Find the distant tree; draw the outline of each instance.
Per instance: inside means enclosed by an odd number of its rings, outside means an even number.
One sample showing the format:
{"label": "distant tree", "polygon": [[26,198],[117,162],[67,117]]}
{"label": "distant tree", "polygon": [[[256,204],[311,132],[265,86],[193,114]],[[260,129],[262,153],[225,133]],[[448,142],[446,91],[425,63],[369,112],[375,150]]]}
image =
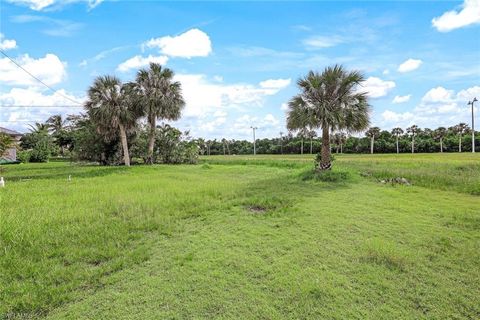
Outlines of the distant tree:
{"label": "distant tree", "polygon": [[433,136],[434,138],[439,140],[440,144],[440,152],[444,153],[443,152],[443,140],[447,134],[447,129],[444,127],[439,127],[433,131]]}
{"label": "distant tree", "polygon": [[307,135],[310,140],[310,154],[313,154],[313,140],[317,135],[315,130],[309,130],[307,134]]}
{"label": "distant tree", "polygon": [[374,152],[374,144],[375,138],[379,136],[380,132],[380,128],[378,127],[371,127],[366,131],[365,135],[370,138],[371,142],[370,149],[370,153],[373,154]]}
{"label": "distant tree", "polygon": [[462,135],[469,132],[469,126],[465,123],[459,123],[459,124],[451,128],[451,129],[453,133],[458,135],[459,137],[459,143],[458,148],[459,152],[462,152]]}
{"label": "distant tree", "polygon": [[142,69],[138,71],[136,81],[142,101],[143,110],[149,124],[150,128],[148,140],[147,163],[152,165],[153,161],[153,152],[155,140],[156,123],[157,119],[170,120],[176,120],[180,118],[181,112],[185,105],[181,90],[181,84],[177,81],[173,81],[174,72],[167,68],[162,68],[161,64],[151,63],[149,69]]}
{"label": "distant tree", "polygon": [[365,79],[363,75],[357,71],[346,71],[341,65],[326,68],[321,74],[316,72],[311,71],[297,82],[301,92],[292,98],[288,103],[287,124],[291,121],[295,123],[308,123],[310,128],[322,128],[322,140],[321,155],[319,160],[316,165],[316,170],[326,170],[331,169],[330,131],[339,130],[344,130],[357,132],[363,130],[369,126],[369,106],[366,92],[358,92],[358,88]]}
{"label": "distant tree", "polygon": [[397,155],[399,152],[399,136],[403,135],[404,132],[402,128],[398,127],[392,129],[391,134],[395,136],[396,140],[396,149]]}
{"label": "distant tree", "polygon": [[414,153],[415,149],[415,136],[419,133],[420,129],[417,125],[412,125],[412,126],[407,128],[406,131],[407,133],[411,135],[412,139],[411,146],[411,152]]}

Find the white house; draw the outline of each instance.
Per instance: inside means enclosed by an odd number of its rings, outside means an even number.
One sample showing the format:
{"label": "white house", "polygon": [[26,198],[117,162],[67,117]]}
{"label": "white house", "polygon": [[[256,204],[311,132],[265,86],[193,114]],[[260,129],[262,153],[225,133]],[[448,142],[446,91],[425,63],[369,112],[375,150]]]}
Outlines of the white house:
{"label": "white house", "polygon": [[[1,127],[0,128],[0,132],[8,135],[12,137],[15,142],[15,145],[19,143],[22,136],[22,134],[13,130]],[[16,149],[17,148],[13,147],[8,149],[7,150],[4,155],[0,155],[0,158],[3,159],[14,161],[16,160]]]}

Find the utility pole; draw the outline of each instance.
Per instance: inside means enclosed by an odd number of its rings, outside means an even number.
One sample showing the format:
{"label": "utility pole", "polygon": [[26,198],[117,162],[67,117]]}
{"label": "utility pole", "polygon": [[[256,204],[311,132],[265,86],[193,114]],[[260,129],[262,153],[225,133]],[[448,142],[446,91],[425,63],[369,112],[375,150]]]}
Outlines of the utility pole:
{"label": "utility pole", "polygon": [[474,119],[474,103],[478,101],[476,97],[474,97],[473,100],[468,102],[468,103],[466,104],[471,105],[472,129],[472,153],[475,153],[475,136]]}
{"label": "utility pole", "polygon": [[253,152],[255,156],[256,154],[256,145],[255,130],[259,128],[255,127],[251,126],[253,127],[251,127],[253,131]]}
{"label": "utility pole", "polygon": [[283,132],[280,132],[280,140],[281,150],[281,154],[283,154]]}

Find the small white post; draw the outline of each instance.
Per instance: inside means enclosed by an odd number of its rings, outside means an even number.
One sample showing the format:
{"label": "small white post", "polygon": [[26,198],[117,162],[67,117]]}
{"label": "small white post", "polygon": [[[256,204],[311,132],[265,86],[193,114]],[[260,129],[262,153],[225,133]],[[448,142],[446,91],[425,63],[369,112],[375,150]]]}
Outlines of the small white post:
{"label": "small white post", "polygon": [[5,187],[5,182],[3,177],[0,177],[0,187]]}

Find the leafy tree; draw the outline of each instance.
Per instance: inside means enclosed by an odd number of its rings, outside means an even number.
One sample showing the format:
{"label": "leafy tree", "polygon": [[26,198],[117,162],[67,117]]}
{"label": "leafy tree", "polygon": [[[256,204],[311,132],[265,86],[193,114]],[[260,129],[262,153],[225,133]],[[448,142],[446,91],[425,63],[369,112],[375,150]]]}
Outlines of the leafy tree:
{"label": "leafy tree", "polygon": [[380,132],[380,128],[378,127],[371,127],[366,131],[365,135],[370,138],[371,141],[370,152],[372,155],[374,152],[374,144],[375,138],[379,136]]}
{"label": "leafy tree", "polygon": [[88,91],[88,100],[85,105],[88,114],[96,125],[98,130],[103,134],[107,141],[115,137],[119,134],[123,152],[124,162],[125,166],[130,166],[130,157],[128,148],[127,131],[134,127],[138,116],[135,111],[136,104],[132,85],[127,84],[123,85],[118,77],[110,76],[100,76],[95,79],[93,84]]}
{"label": "leafy tree", "polygon": [[395,136],[396,140],[396,149],[397,155],[399,152],[399,136],[403,135],[404,132],[402,128],[398,127],[392,129],[391,134]]}
{"label": "leafy tree", "polygon": [[9,135],[2,132],[0,132],[0,158],[4,155],[7,150],[13,145],[13,140]]}
{"label": "leafy tree", "polygon": [[419,133],[420,129],[417,125],[412,125],[412,126],[407,128],[406,131],[407,133],[411,135],[412,139],[411,144],[411,152],[414,153],[415,149],[415,136]]}
{"label": "leafy tree", "polygon": [[144,69],[139,70],[137,74],[136,81],[142,101],[143,111],[150,126],[147,157],[147,163],[151,164],[154,162],[153,155],[155,140],[156,123],[157,119],[170,120],[176,120],[180,118],[182,110],[185,104],[182,94],[180,82],[173,81],[174,72],[168,68],[164,68],[159,64],[155,63],[151,63],[148,70]]}
{"label": "leafy tree", "polygon": [[331,169],[330,131],[339,130],[345,130],[355,132],[361,131],[367,128],[369,124],[369,115],[370,107],[367,100],[367,96],[365,92],[359,92],[358,88],[364,80],[364,76],[359,71],[346,71],[340,64],[335,66],[326,68],[321,74],[316,72],[311,71],[297,82],[301,92],[292,98],[288,104],[287,123],[306,123],[312,128],[322,128],[322,136],[321,159],[317,164],[317,170],[326,170]]}

